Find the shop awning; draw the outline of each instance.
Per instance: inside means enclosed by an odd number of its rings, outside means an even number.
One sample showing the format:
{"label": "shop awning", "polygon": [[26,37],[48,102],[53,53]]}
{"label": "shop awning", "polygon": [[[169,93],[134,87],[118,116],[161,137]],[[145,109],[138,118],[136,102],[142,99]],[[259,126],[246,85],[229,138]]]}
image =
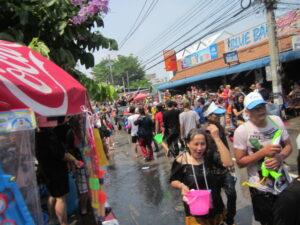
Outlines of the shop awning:
{"label": "shop awning", "polygon": [[[167,90],[165,89],[170,89],[200,81],[222,76],[226,76],[231,75],[245,71],[251,70],[264,67],[269,65],[270,63],[270,56],[243,63],[229,67],[203,73],[193,76],[178,80],[166,82],[166,83],[160,85],[157,89],[160,91]],[[289,51],[281,53],[280,54],[280,61],[283,62],[292,61],[298,59],[300,59],[300,51]]]}

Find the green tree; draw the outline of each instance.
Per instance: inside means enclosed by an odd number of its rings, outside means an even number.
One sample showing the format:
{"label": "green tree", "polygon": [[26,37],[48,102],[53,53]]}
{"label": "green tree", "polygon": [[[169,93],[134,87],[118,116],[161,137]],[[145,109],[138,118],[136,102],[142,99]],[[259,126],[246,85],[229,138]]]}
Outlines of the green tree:
{"label": "green tree", "polygon": [[109,84],[102,82],[97,82],[92,79],[89,78],[84,74],[83,73],[76,70],[74,70],[74,74],[75,72],[77,76],[80,83],[84,86],[85,86],[88,92],[90,98],[95,101],[99,102],[108,101],[112,101],[118,98],[118,94],[117,89],[113,86]]}
{"label": "green tree", "polygon": [[[28,45],[35,38],[45,44],[50,49],[49,57],[60,66],[69,72],[72,72],[75,66],[78,61],[87,68],[94,67],[94,57],[91,52],[104,48],[109,48],[115,50],[118,48],[115,40],[104,37],[95,27],[103,27],[103,22],[101,13],[90,16],[79,23],[74,23],[73,19],[82,8],[78,5],[74,5],[71,0],[25,0],[21,1],[9,0],[0,0],[0,39],[9,41],[22,43]],[[90,1],[83,1],[85,5]]]}
{"label": "green tree", "polygon": [[144,69],[139,62],[138,58],[132,55],[126,56],[119,55],[116,59],[105,59],[103,60],[93,68],[93,74],[98,81],[105,82],[112,82],[111,75],[113,76],[113,84],[123,86],[123,81],[124,79],[125,86],[128,87],[127,80],[127,74],[129,79],[129,88],[150,88],[150,83],[145,77],[145,73]]}

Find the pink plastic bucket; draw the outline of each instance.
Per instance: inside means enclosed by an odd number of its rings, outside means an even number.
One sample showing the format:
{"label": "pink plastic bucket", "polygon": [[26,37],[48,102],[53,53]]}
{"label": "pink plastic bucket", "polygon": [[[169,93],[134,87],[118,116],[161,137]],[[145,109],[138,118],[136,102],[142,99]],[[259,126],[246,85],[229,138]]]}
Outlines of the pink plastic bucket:
{"label": "pink plastic bucket", "polygon": [[209,190],[190,190],[185,196],[187,199],[187,204],[189,205],[190,213],[193,215],[207,215],[209,212],[210,207],[211,209],[211,203],[210,199],[211,194]]}

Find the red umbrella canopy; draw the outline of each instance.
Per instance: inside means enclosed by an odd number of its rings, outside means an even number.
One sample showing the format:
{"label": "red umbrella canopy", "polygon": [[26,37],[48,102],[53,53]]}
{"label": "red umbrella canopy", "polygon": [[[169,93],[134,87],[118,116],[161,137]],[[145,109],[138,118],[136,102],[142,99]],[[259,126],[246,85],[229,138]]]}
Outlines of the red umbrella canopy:
{"label": "red umbrella canopy", "polygon": [[30,108],[38,114],[44,116],[56,116],[74,114],[81,113],[80,106],[87,104],[87,98],[86,89],[76,80],[64,70],[46,58],[28,48],[28,47],[13,43],[0,40],[0,102],[4,102],[8,104],[11,109]]}
{"label": "red umbrella canopy", "polygon": [[134,101],[138,101],[143,100],[149,95],[144,93],[139,93],[135,98],[134,96]]}

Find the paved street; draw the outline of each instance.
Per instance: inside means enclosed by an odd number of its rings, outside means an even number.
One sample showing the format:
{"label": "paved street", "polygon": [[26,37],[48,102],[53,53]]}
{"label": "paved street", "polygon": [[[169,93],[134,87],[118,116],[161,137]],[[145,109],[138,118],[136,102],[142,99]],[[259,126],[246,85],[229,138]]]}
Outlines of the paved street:
{"label": "paved street", "polygon": [[[128,135],[124,132],[116,136],[117,146],[111,157],[111,166],[108,167],[106,181],[106,191],[108,194],[109,202],[121,225],[150,225],[154,224],[161,225],[182,225],[184,217],[183,207],[181,203],[181,198],[179,192],[171,188],[168,181],[171,167],[171,161],[166,158],[162,151],[154,155],[157,160],[145,164],[141,158],[136,159],[133,152],[130,148]],[[252,209],[249,200],[249,194],[247,190],[240,187],[240,180],[246,180],[246,175],[245,170],[238,170],[238,181],[237,185],[238,197],[238,203],[237,224],[248,225],[256,225],[252,217]]]}
{"label": "paved street", "polygon": [[[109,202],[121,225],[180,225],[184,224],[184,213],[179,192],[171,188],[168,182],[172,161],[166,158],[163,152],[155,153],[155,161],[148,163],[143,162],[142,158],[136,158],[134,153],[130,146],[130,139],[127,133],[122,132],[116,135],[116,149],[112,152],[110,161],[111,165],[107,168],[107,172],[105,182],[105,190],[108,195]],[[247,188],[242,188],[240,183],[247,179],[246,169],[236,169],[238,179],[236,187],[238,195],[237,205],[238,207],[236,222],[239,225],[259,225],[253,219],[252,207],[250,203],[250,197]],[[295,140],[300,131],[300,122],[299,118],[295,118],[286,122],[287,129],[291,137],[294,148],[292,155],[286,160],[290,167],[292,174],[296,174],[296,160],[297,154]],[[71,224],[86,224],[93,225],[92,215],[82,219]]]}

